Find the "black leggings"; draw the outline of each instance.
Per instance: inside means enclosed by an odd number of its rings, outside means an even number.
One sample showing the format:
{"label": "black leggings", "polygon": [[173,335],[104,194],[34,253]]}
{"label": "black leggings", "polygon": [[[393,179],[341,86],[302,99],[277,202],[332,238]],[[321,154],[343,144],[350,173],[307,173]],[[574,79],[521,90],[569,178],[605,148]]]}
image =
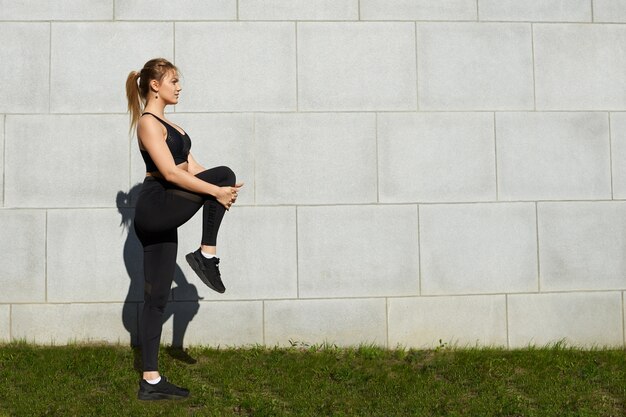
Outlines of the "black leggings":
{"label": "black leggings", "polygon": [[[162,179],[154,177],[146,177],[141,189],[136,206],[134,226],[144,252],[144,304],[140,330],[144,371],[158,371],[158,357],[164,311],[168,300],[176,266],[177,244],[177,228],[186,222],[202,207],[203,211],[202,240],[203,245],[215,246],[218,232],[225,210],[224,206],[211,196],[198,194],[184,190]],[[235,186],[236,176],[230,168],[222,166],[203,171],[195,176],[216,186]]]}

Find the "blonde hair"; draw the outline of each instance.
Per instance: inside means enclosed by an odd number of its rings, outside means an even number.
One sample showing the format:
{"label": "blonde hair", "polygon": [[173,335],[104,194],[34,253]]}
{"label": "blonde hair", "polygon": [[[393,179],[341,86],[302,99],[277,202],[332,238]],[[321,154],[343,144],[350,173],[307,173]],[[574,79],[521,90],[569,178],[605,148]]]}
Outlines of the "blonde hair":
{"label": "blonde hair", "polygon": [[145,106],[150,88],[149,84],[151,80],[162,81],[166,74],[172,71],[178,73],[177,67],[167,60],[163,58],[156,58],[148,61],[140,71],[131,71],[128,76],[126,82],[126,94],[128,102],[128,110],[130,114],[130,131],[134,129],[141,115],[142,110]]}

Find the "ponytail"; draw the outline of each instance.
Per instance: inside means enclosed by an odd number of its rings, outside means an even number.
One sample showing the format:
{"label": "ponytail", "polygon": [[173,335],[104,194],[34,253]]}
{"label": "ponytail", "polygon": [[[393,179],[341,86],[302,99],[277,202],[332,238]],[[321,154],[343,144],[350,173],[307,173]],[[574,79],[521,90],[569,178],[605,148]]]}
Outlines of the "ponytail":
{"label": "ponytail", "polygon": [[163,58],[156,58],[147,62],[140,72],[135,71],[131,71],[128,76],[126,82],[126,94],[128,102],[128,110],[130,114],[130,130],[132,131],[136,126],[141,116],[142,111],[146,104],[148,98],[149,88],[149,82],[154,79],[161,82],[167,73],[171,71],[178,73],[178,69],[170,62]]}
{"label": "ponytail", "polygon": [[136,71],[131,71],[127,77],[126,86],[126,94],[128,102],[128,111],[130,114],[130,132],[134,129],[140,117],[143,103],[143,99],[141,96],[138,83],[140,73]]}

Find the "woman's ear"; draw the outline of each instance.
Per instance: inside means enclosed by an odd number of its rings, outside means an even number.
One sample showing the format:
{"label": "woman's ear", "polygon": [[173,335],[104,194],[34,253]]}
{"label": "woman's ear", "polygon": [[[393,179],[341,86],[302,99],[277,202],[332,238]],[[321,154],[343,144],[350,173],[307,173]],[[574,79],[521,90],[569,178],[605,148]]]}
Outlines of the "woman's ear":
{"label": "woman's ear", "polygon": [[150,81],[150,86],[153,91],[158,92],[159,86],[160,88],[160,83],[156,80],[154,79]]}

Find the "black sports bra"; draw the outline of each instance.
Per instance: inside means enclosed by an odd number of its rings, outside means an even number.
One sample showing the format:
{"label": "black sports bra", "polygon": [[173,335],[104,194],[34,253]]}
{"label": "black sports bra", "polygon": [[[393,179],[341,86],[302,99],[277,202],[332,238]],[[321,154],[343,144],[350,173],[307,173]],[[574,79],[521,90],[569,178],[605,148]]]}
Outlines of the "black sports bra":
{"label": "black sports bra", "polygon": [[[174,127],[152,113],[144,112],[142,115],[148,114],[154,117],[162,123],[167,128],[167,136],[165,141],[171,153],[176,165],[187,161],[191,146],[191,140],[186,133],[182,134]],[[140,149],[141,154],[145,163],[147,172],[151,172],[158,171],[158,168],[146,150]]]}

